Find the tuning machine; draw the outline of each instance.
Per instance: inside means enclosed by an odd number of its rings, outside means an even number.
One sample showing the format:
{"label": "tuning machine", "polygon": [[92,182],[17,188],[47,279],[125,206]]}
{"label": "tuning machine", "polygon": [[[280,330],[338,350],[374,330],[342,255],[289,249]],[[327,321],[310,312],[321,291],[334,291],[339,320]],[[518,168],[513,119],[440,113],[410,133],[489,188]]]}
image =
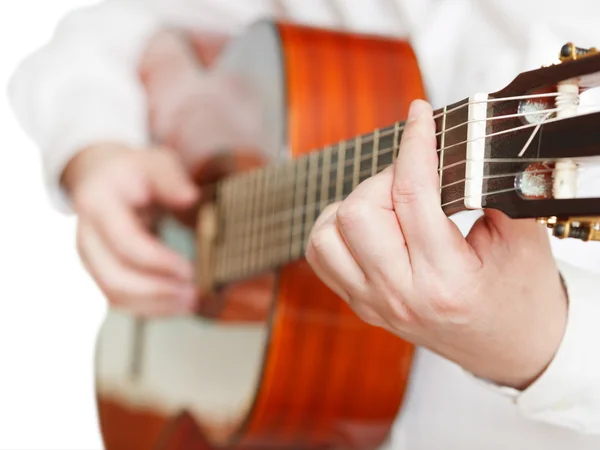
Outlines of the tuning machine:
{"label": "tuning machine", "polygon": [[584,57],[591,56],[598,53],[598,50],[594,47],[587,49],[575,46],[573,43],[569,42],[562,47],[560,51],[559,58],[561,62],[571,61],[584,58]]}
{"label": "tuning machine", "polygon": [[584,241],[600,241],[600,217],[572,217],[563,219],[555,217],[550,217],[548,218],[542,218],[538,219],[538,222],[544,224],[551,229],[554,236],[560,239],[572,238]]}

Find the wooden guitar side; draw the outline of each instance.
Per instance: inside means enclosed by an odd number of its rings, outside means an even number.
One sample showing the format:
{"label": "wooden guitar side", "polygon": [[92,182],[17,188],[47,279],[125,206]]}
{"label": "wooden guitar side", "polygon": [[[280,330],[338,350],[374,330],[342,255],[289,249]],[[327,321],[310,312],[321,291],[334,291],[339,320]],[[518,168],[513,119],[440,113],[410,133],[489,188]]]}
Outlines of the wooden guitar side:
{"label": "wooden guitar side", "polygon": [[[210,443],[208,436],[216,434],[204,421],[185,408],[172,415],[124,404],[114,396],[99,395],[99,412],[107,450],[197,450],[223,448],[232,450],[257,449],[376,449],[386,437],[401,407],[412,362],[413,346],[383,330],[367,325],[357,318],[348,306],[319,281],[305,262],[301,261],[282,269],[277,278],[270,279],[257,302],[267,305],[268,337],[256,393],[245,419],[223,435],[220,443]],[[272,24],[277,30],[286,90],[286,139],[294,157],[345,138],[405,119],[410,101],[426,97],[416,59],[409,44],[405,41],[340,33],[285,24]],[[242,287],[229,296],[224,312],[245,294]]]}

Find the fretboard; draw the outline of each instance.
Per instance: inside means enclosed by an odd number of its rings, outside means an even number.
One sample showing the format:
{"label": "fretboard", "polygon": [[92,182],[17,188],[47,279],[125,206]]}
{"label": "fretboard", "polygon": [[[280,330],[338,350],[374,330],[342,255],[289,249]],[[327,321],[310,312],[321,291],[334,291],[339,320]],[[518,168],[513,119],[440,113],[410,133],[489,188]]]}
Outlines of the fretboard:
{"label": "fretboard", "polygon": [[[293,160],[227,178],[217,185],[217,206],[221,223],[216,249],[214,280],[219,285],[253,276],[276,268],[303,257],[311,230],[320,214],[328,205],[345,199],[359,184],[393,164],[397,157],[405,122],[398,123],[312,152]],[[464,185],[468,108],[463,107],[467,100],[435,111],[439,161],[441,206],[448,214],[463,209]]]}

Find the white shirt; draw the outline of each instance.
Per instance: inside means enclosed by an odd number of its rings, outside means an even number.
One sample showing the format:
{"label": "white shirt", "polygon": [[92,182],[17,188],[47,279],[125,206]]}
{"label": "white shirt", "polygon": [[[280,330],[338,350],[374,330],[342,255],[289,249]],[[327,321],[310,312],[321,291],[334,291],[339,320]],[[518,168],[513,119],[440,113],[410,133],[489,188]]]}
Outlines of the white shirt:
{"label": "white shirt", "polygon": [[[430,100],[436,108],[479,92],[492,92],[505,86],[517,73],[555,61],[559,48],[569,40],[581,46],[600,46],[600,5],[597,0],[564,2],[544,0],[515,1],[509,0],[336,0],[260,0],[250,1],[216,0],[105,0],[97,5],[68,15],[60,24],[50,43],[23,62],[10,84],[10,100],[21,123],[41,149],[48,189],[55,206],[68,211],[68,204],[57,183],[60,173],[74,152],[99,140],[119,140],[136,146],[149,143],[143,90],[136,76],[136,62],[150,35],[165,25],[237,33],[255,19],[283,12],[297,22],[360,31],[410,37],[417,54]],[[600,246],[596,243],[553,240],[553,249],[569,291],[569,316],[567,330],[556,358],[541,378],[522,394],[485,385],[455,365],[423,349],[418,350],[405,403],[397,419],[391,439],[391,448],[417,450],[470,449],[600,449],[600,355],[596,347],[600,342]],[[469,212],[454,218],[465,233],[477,215]]]}

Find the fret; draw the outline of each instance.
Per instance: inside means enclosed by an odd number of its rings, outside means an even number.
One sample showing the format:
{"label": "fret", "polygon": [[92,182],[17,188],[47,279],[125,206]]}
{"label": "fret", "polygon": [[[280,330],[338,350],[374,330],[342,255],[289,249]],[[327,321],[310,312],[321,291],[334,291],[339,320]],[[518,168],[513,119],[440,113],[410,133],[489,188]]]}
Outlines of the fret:
{"label": "fret", "polygon": [[246,224],[244,228],[244,233],[242,237],[243,241],[243,248],[241,273],[243,277],[249,274],[250,268],[252,261],[253,254],[252,250],[253,246],[253,240],[254,228],[256,217],[258,200],[257,193],[257,188],[259,180],[259,172],[255,171],[250,174],[248,184],[248,195],[249,199],[247,205]]}
{"label": "fret", "polygon": [[336,201],[341,201],[343,198],[344,178],[345,170],[346,156],[347,142],[343,141],[339,144],[337,153],[338,161],[336,183],[336,192],[335,197]]}
{"label": "fret", "polygon": [[266,258],[265,254],[266,250],[266,245],[268,221],[271,217],[268,213],[272,196],[271,188],[273,172],[274,167],[267,167],[264,171],[263,176],[264,182],[262,183],[263,191],[258,193],[261,200],[261,206],[259,210],[259,214],[261,218],[258,243],[258,248],[256,262],[256,267],[264,267]]}
{"label": "fret", "polygon": [[395,139],[394,128],[390,128],[382,129],[379,135],[379,146],[377,167],[377,171],[380,172],[382,167],[386,167],[393,164],[395,151],[391,151],[394,149],[394,141]]}
{"label": "fret", "polygon": [[443,185],[444,158],[445,150],[445,139],[447,116],[447,106],[444,106],[442,113],[442,123],[441,132],[440,145],[439,152],[440,150],[439,165],[439,176],[440,194],[440,198],[442,193]]}
{"label": "fret", "polygon": [[261,171],[257,173],[258,178],[255,196],[256,203],[255,204],[255,211],[253,221],[253,229],[251,238],[252,240],[250,264],[248,269],[250,273],[254,272],[259,263],[260,251],[260,241],[262,216],[264,215],[264,203],[265,199],[264,196],[266,177],[265,171]]}
{"label": "fret", "polygon": [[246,247],[247,241],[245,238],[249,233],[251,206],[251,198],[250,179],[246,173],[238,181],[235,185],[234,196],[235,194],[235,213],[234,226],[232,230],[233,235],[232,250],[235,255],[233,262],[233,270],[237,277],[243,273],[243,266],[244,256],[247,252]]}
{"label": "fret", "polygon": [[380,130],[378,129],[374,131],[373,140],[373,146],[371,163],[371,176],[377,175],[378,167],[379,144],[380,133]]}
{"label": "fret", "polygon": [[303,230],[303,248],[305,242],[309,235],[316,218],[316,212],[315,210],[318,206],[317,196],[318,190],[317,191],[319,161],[319,152],[314,152],[309,155],[308,183],[308,187],[306,199],[305,218]]}
{"label": "fret", "polygon": [[228,233],[225,236],[224,241],[225,239],[227,266],[227,273],[231,275],[237,273],[238,267],[238,262],[240,247],[240,243],[238,237],[239,233],[238,229],[242,226],[239,219],[242,215],[241,204],[238,203],[238,187],[242,181],[238,179],[232,179],[230,185],[229,198],[227,202],[229,206],[226,210],[232,214],[224,219],[229,225]]}
{"label": "fret", "polygon": [[343,177],[342,190],[341,198],[344,199],[353,191],[353,179],[355,159],[355,140],[351,141],[347,141],[346,144],[345,156],[345,160],[342,177]]}
{"label": "fret", "polygon": [[358,186],[360,179],[361,157],[362,143],[362,139],[359,135],[355,140],[354,161],[352,188],[352,190]]}
{"label": "fret", "polygon": [[360,160],[359,167],[358,185],[372,176],[372,168],[374,148],[374,134],[363,136],[361,147],[361,156]]}
{"label": "fret", "polygon": [[[282,165],[268,167],[219,182],[223,183],[219,191],[219,212],[226,216],[219,240],[215,270],[221,279],[233,280],[281,265],[301,257],[308,237],[317,217],[329,203],[342,200],[365,180],[375,175],[396,161],[404,123],[398,122],[389,127],[374,130],[371,135],[366,134],[308,154]],[[440,192],[445,213],[449,214],[464,209],[464,203],[459,201],[464,195],[465,164],[460,164],[466,156],[468,108],[460,108],[461,102],[436,111],[436,127],[438,131]]]}
{"label": "fret", "polygon": [[223,249],[222,263],[220,273],[223,278],[232,268],[231,263],[235,255],[236,246],[235,248],[236,241],[235,236],[238,225],[237,218],[238,213],[235,208],[236,208],[236,188],[238,184],[234,178],[225,184],[222,193],[222,197],[225,213],[226,214],[224,222],[225,229],[224,234],[225,238],[224,239],[225,245]]}
{"label": "fret", "polygon": [[338,148],[333,148],[330,156],[331,158],[330,165],[329,178],[329,182],[327,188],[328,192],[327,197],[327,203],[334,202],[337,196],[337,178],[339,163],[339,153]]}
{"label": "fret", "polygon": [[[217,186],[216,202],[217,208],[221,210],[224,217],[232,218],[230,207],[229,209],[228,200],[229,196],[227,194],[232,180],[227,180],[222,184]],[[216,248],[215,259],[215,267],[214,274],[215,278],[219,279],[224,276],[225,269],[226,253],[228,249],[227,245]],[[223,233],[226,240],[228,236],[231,224],[227,219],[224,224]]]}
{"label": "fret", "polygon": [[394,132],[393,147],[393,151],[392,162],[395,162],[397,158],[399,151],[399,147],[401,131],[401,123],[397,121],[394,125]]}
{"label": "fret", "polygon": [[252,209],[251,182],[249,175],[240,179],[238,194],[243,195],[244,201],[238,204],[238,206],[241,210],[237,239],[238,243],[238,254],[236,260],[236,275],[240,277],[243,273],[243,269],[244,259],[247,252],[246,248],[248,244],[248,240],[245,237],[249,235],[250,221],[250,217]]}
{"label": "fret", "polygon": [[282,216],[277,220],[279,225],[278,240],[276,244],[279,262],[283,262],[291,259],[291,253],[292,243],[291,239],[294,213],[294,207],[295,185],[297,165],[295,162],[293,164],[289,163],[284,167],[284,178],[285,183],[284,194],[282,198],[285,204],[277,216]]}
{"label": "fret", "polygon": [[436,115],[441,116],[436,119],[436,129],[445,131],[438,136],[438,142],[439,148],[444,148],[443,155],[440,150],[440,159],[443,158],[443,162],[440,163],[440,172],[441,186],[448,186],[445,188],[441,189],[441,201],[443,205],[450,205],[443,210],[448,211],[459,208],[464,202],[450,203],[464,197],[464,181],[466,174],[466,164],[464,164],[466,156],[466,143],[468,139],[468,108],[459,108],[460,105],[466,103],[465,101],[452,105],[447,105],[446,108],[436,111]]}
{"label": "fret", "polygon": [[284,207],[282,200],[282,190],[280,185],[281,181],[282,167],[275,167],[273,171],[270,186],[270,204],[267,215],[267,239],[265,243],[265,265],[272,265],[276,260],[277,228],[276,216],[279,210]]}
{"label": "fret", "polygon": [[319,210],[323,210],[328,203],[329,199],[329,191],[331,164],[331,159],[332,147],[330,146],[325,149],[323,156],[323,164],[322,175],[321,190]]}
{"label": "fret", "polygon": [[292,242],[291,257],[300,257],[302,250],[302,229],[306,207],[305,197],[307,189],[307,182],[306,178],[308,158],[303,156],[298,159],[298,163],[295,181],[295,197],[294,206],[292,209],[293,218],[292,223]]}

